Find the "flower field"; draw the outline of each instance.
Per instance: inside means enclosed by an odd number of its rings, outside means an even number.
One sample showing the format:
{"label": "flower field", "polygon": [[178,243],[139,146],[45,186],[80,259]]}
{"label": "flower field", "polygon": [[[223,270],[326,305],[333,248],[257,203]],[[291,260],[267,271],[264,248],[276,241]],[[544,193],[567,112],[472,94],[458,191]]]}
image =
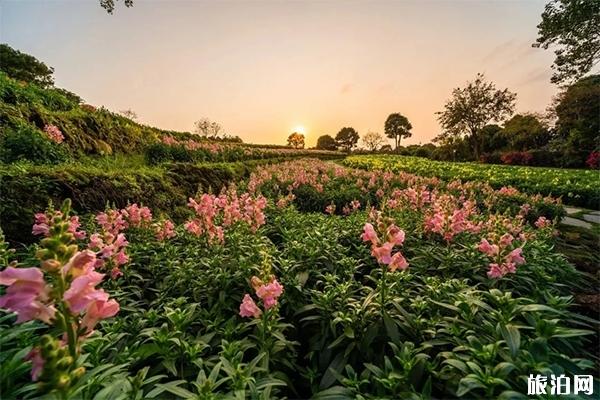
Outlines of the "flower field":
{"label": "flower field", "polygon": [[556,197],[561,197],[564,203],[594,209],[600,209],[600,174],[595,170],[584,170],[532,167],[497,165],[483,164],[468,162],[445,162],[416,157],[383,155],[352,156],[345,159],[344,164],[350,167],[369,169],[382,169],[397,172],[403,171],[425,176],[434,176],[446,180],[485,181],[497,189],[504,186],[513,186],[527,193],[549,195]]}
{"label": "flower field", "polygon": [[[8,267],[0,272],[2,289],[0,327],[0,387],[3,399],[51,398],[124,399],[314,398],[321,399],[426,398],[526,399],[528,375],[594,375],[597,368],[598,320],[579,313],[572,296],[572,290],[595,286],[592,278],[577,271],[554,248],[556,219],[564,212],[555,198],[527,194],[514,187],[495,188],[486,183],[453,181],[380,169],[355,169],[322,160],[304,159],[257,167],[248,177],[216,191],[204,191],[189,199],[184,217],[179,221],[143,205],[144,198],[121,208],[110,208],[94,214],[73,215],[70,201],[37,211],[30,228],[39,241],[31,246],[0,246],[0,257]],[[388,158],[350,158],[348,164],[359,164]]]}

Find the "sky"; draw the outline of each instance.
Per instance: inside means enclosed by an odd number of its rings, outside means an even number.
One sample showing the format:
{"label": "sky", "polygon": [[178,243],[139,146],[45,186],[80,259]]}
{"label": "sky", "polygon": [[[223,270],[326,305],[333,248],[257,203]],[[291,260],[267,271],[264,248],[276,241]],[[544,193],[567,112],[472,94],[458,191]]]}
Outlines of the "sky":
{"label": "sky", "polygon": [[116,111],[130,109],[137,113],[139,122],[165,129],[191,131],[195,121],[205,117],[220,123],[228,133],[240,136],[245,142],[283,144],[293,130],[304,128],[308,146],[313,146],[321,134],[335,135],[344,126],[354,127],[361,136],[370,131],[382,132],[388,114],[399,111],[413,123],[413,136],[402,144],[427,143],[441,131],[434,112],[441,111],[453,88],[462,86],[481,72],[498,86],[517,92],[517,112],[543,112],[559,89],[550,82],[553,51],[533,48],[545,0],[495,1],[416,1],[228,1],[134,0],[133,8],[125,8],[120,0],[113,16],[101,9],[98,0],[0,0],[0,41],[40,59],[55,69],[55,84],[81,96],[86,103]]}

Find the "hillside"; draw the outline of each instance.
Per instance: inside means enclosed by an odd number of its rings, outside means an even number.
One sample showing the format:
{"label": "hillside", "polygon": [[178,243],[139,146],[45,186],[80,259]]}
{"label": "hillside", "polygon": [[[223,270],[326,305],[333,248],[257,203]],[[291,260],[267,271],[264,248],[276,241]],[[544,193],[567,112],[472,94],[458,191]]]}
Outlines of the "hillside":
{"label": "hillside", "polygon": [[102,107],[98,108],[88,104],[84,104],[78,96],[63,89],[51,87],[43,88],[35,84],[17,81],[0,72],[0,130],[4,132],[29,128],[41,132],[46,125],[56,125],[63,134],[65,143],[72,152],[83,154],[105,154],[122,153],[129,154],[141,151],[145,146],[158,141],[165,135],[181,138],[189,138],[191,134],[164,130],[140,124],[130,119],[110,111]]}

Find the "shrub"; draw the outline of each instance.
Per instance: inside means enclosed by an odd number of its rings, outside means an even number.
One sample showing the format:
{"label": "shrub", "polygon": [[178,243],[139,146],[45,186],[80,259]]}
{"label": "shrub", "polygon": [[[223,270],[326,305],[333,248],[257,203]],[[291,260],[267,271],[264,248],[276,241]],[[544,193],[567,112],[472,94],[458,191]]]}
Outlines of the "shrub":
{"label": "shrub", "polygon": [[600,167],[600,152],[591,152],[586,161],[586,165],[590,168],[595,169],[599,169]]}
{"label": "shrub", "polygon": [[501,159],[504,164],[511,165],[530,165],[533,158],[531,154],[527,152],[508,152],[501,155]]}
{"label": "shrub", "polygon": [[40,131],[29,126],[23,126],[15,130],[11,130],[2,137],[0,144],[0,160],[5,163],[11,163],[24,160],[39,164],[54,164],[66,161],[70,157],[64,145],[55,142],[43,135]]}

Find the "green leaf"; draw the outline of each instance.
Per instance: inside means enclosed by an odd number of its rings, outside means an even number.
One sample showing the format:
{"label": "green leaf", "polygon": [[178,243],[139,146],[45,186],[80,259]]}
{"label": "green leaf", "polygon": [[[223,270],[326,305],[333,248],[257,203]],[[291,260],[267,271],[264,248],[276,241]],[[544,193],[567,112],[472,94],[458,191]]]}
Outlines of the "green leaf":
{"label": "green leaf", "polygon": [[516,358],[520,347],[520,333],[518,328],[511,324],[507,325],[500,324],[500,330],[503,338],[506,342],[509,348],[512,358]]}

